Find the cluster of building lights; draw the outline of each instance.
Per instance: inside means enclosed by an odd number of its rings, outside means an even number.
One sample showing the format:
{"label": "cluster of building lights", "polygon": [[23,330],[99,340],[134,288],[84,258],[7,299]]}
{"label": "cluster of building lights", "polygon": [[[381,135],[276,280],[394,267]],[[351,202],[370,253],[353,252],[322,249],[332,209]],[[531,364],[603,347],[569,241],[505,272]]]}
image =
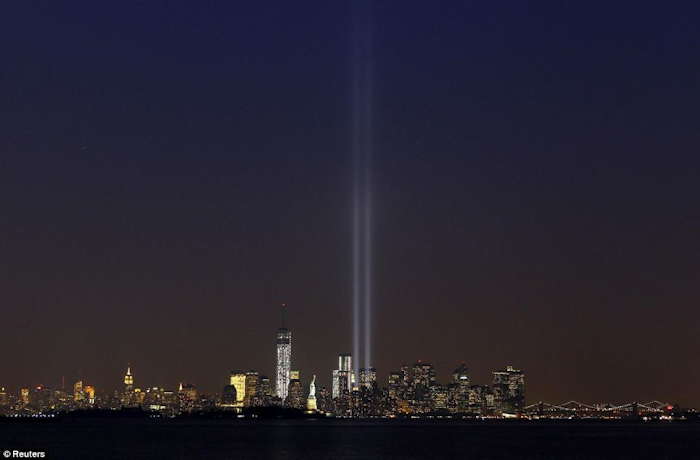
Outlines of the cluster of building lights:
{"label": "cluster of building lights", "polygon": [[[300,371],[292,369],[292,333],[285,325],[284,320],[276,335],[276,367],[274,380],[253,370],[231,372],[220,394],[212,396],[201,394],[192,383],[180,383],[176,391],[158,387],[139,388],[129,365],[125,371],[122,388],[111,394],[97,394],[94,386],[79,380],[73,385],[72,392],[63,387],[59,391],[42,385],[22,388],[15,395],[0,387],[0,414],[15,417],[46,417],[57,412],[98,408],[116,410],[138,408],[165,416],[173,416],[198,411],[221,410],[244,414],[250,410],[273,407],[297,410],[312,414],[342,417],[452,416],[505,417],[569,415],[576,413],[611,415],[606,408],[567,403],[559,405],[540,403],[525,407],[525,377],[523,372],[510,366],[493,372],[493,380],[489,386],[472,383],[466,364],[458,365],[447,384],[438,383],[433,364],[420,361],[389,373],[386,386],[379,385],[375,368],[354,369],[352,355],[339,354],[337,369],[331,371],[331,388],[322,387],[316,392],[314,375],[309,386],[303,385]],[[655,402],[646,404],[627,404],[633,411],[650,409],[645,413],[668,412],[673,408],[662,403]]]}
{"label": "cluster of building lights", "polygon": [[193,383],[181,383],[175,391],[157,387],[142,388],[137,386],[130,365],[124,374],[122,388],[112,394],[96,394],[95,387],[80,380],[73,385],[73,391],[51,389],[42,385],[32,388],[21,388],[17,398],[0,388],[0,413],[7,415],[28,415],[93,408],[114,409],[139,408],[167,415],[174,415],[200,410],[218,409],[245,412],[246,408],[273,407],[296,409],[309,413],[333,415],[343,417],[393,416],[403,414],[426,414],[436,412],[486,414],[516,414],[522,410],[524,403],[524,376],[522,372],[511,367],[495,372],[493,384],[489,386],[471,384],[467,368],[462,365],[454,371],[452,381],[446,385],[437,384],[434,367],[430,363],[418,362],[412,366],[402,366],[400,370],[390,373],[388,383],[385,387],[378,386],[376,369],[372,368],[354,370],[352,355],[340,354],[338,358],[338,368],[331,372],[332,384],[330,391],[322,386],[316,394],[314,375],[309,386],[303,385],[300,371],[292,369],[292,334],[284,322],[276,334],[276,366],[274,380],[253,370],[231,372],[228,381],[219,395],[209,396],[200,393]]}

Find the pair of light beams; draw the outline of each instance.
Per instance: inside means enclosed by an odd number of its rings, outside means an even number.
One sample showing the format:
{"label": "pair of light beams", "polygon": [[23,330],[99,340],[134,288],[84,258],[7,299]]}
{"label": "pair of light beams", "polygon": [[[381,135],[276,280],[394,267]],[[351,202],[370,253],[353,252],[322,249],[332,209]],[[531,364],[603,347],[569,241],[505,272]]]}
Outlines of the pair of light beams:
{"label": "pair of light beams", "polygon": [[372,44],[369,2],[358,1],[353,4],[352,95],[352,144],[353,166],[353,246],[353,350],[355,375],[359,375],[359,367],[371,368],[372,286],[372,196],[371,191],[372,135]]}

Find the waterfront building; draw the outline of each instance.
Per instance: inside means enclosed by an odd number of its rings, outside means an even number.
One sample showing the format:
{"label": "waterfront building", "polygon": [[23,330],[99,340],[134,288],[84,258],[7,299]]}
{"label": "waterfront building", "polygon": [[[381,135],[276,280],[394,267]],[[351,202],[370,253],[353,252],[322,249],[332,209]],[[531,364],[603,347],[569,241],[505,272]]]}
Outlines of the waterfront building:
{"label": "waterfront building", "polygon": [[292,354],[292,340],[291,331],[285,327],[286,304],[282,304],[282,326],[277,330],[276,339],[276,396],[283,401],[287,398],[289,388]]}
{"label": "waterfront building", "polygon": [[317,406],[318,410],[325,413],[328,412],[332,412],[332,398],[331,394],[328,390],[327,387],[323,386],[318,390],[317,395]]}
{"label": "waterfront building", "polygon": [[344,393],[348,393],[352,391],[353,387],[353,376],[352,359],[350,354],[340,354],[338,357],[338,368],[332,372],[332,398],[338,398]]}
{"label": "waterfront building", "polygon": [[472,385],[469,387],[468,400],[468,412],[479,414],[489,414],[493,409],[493,389],[488,385]]}
{"label": "waterfront building", "polygon": [[243,405],[247,407],[251,406],[258,390],[259,380],[259,373],[252,370],[245,373],[245,394],[243,400]]}
{"label": "waterfront building", "polygon": [[188,412],[193,410],[196,406],[198,399],[198,393],[197,389],[194,384],[186,383],[180,383],[178,391],[178,398],[180,410],[184,412]]}
{"label": "waterfront building", "polygon": [[390,371],[388,379],[388,387],[387,385],[388,397],[392,400],[397,400],[401,397],[402,393],[402,388],[403,376],[401,371]]}
{"label": "waterfront building", "polygon": [[359,385],[360,389],[370,391],[376,389],[377,382],[376,381],[376,368],[362,368],[359,372]]}
{"label": "waterfront building", "polygon": [[75,402],[79,402],[84,400],[85,399],[85,395],[83,389],[83,383],[80,379],[80,381],[75,382],[73,389],[73,398]]}
{"label": "waterfront building", "polygon": [[436,375],[435,370],[432,364],[425,362],[419,361],[414,364],[412,371],[412,383],[414,388],[419,387],[430,388],[436,384]]}
{"label": "waterfront building", "polygon": [[446,386],[440,385],[435,385],[430,388],[430,395],[431,409],[435,411],[447,411],[448,407],[448,390]]}
{"label": "waterfront building", "polygon": [[470,380],[467,365],[462,363],[452,372],[452,383],[449,388],[449,402],[448,404],[451,411],[461,413],[465,413],[470,411]]}
{"label": "waterfront building", "polygon": [[289,407],[300,409],[302,409],[305,407],[305,403],[304,390],[301,382],[300,375],[300,371],[290,371],[290,381],[288,390],[287,394],[288,394],[285,404]]}
{"label": "waterfront building", "polygon": [[411,390],[409,400],[413,411],[417,413],[424,413],[432,411],[431,388],[437,384],[435,370],[432,364],[424,362],[420,360],[413,365],[411,372],[410,381]]}
{"label": "waterfront building", "polygon": [[24,387],[26,388],[20,388],[20,403],[23,405],[28,405],[30,402],[30,392],[29,388]]}
{"label": "waterfront building", "polygon": [[[193,408],[196,403],[197,393],[195,388],[194,393],[187,396],[182,396],[183,403],[180,402],[181,396],[181,392],[188,391],[183,384],[183,390],[178,389],[177,396],[174,392],[161,387],[157,387],[145,388],[142,406],[150,411],[157,411],[163,414],[174,415],[180,410],[189,409]],[[185,399],[193,401],[188,407],[187,401]]]}
{"label": "waterfront building", "polygon": [[31,388],[29,397],[30,405],[35,409],[41,411],[47,410],[53,408],[55,404],[55,400],[53,391],[43,385],[38,385],[35,387]]}
{"label": "waterfront building", "polygon": [[96,401],[95,398],[95,390],[94,386],[90,385],[85,385],[83,388],[83,393],[84,391],[85,398],[90,405],[94,405]]}
{"label": "waterfront building", "polygon": [[242,371],[231,371],[230,378],[230,385],[233,385],[236,389],[236,405],[240,407],[244,406],[244,401],[246,397],[246,373]]}
{"label": "waterfront building", "polygon": [[229,384],[224,386],[222,393],[221,402],[222,405],[228,407],[232,407],[236,406],[237,400],[237,395],[236,388],[233,384]]}
{"label": "waterfront building", "polygon": [[251,399],[251,405],[256,406],[268,406],[271,404],[272,392],[272,383],[269,377],[265,376],[259,376],[255,395]]}
{"label": "waterfront building", "polygon": [[493,388],[494,402],[496,411],[508,414],[519,414],[523,410],[525,399],[525,388],[524,373],[520,370],[518,370],[511,366],[507,366],[505,370],[494,371]]}
{"label": "waterfront building", "polygon": [[402,364],[400,371],[401,379],[401,396],[404,400],[408,400],[412,399],[413,386],[412,373],[412,369],[406,364]]}

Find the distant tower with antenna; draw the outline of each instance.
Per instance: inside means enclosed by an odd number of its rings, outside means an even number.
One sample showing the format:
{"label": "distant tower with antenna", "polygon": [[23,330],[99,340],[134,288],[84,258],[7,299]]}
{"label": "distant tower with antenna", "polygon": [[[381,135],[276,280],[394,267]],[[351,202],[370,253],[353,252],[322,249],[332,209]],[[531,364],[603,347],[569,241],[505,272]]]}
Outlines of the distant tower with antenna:
{"label": "distant tower with antenna", "polygon": [[132,373],[131,372],[130,365],[129,363],[127,370],[127,371],[124,377],[124,381],[125,391],[129,392],[133,389],[134,381]]}
{"label": "distant tower with antenna", "polygon": [[287,304],[282,304],[281,308],[282,322],[281,327],[277,330],[276,339],[277,362],[276,363],[276,395],[283,401],[287,398],[290,379],[291,363],[291,332],[286,326],[286,316]]}

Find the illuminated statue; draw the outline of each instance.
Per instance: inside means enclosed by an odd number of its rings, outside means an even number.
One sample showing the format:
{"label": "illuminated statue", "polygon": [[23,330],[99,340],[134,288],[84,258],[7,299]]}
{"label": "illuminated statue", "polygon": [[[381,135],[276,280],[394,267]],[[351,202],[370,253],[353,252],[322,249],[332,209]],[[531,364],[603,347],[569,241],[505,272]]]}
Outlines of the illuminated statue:
{"label": "illuminated statue", "polygon": [[315,385],[315,380],[316,376],[314,374],[312,380],[310,384],[309,395],[307,399],[307,412],[317,412],[317,407],[315,393],[316,392]]}

